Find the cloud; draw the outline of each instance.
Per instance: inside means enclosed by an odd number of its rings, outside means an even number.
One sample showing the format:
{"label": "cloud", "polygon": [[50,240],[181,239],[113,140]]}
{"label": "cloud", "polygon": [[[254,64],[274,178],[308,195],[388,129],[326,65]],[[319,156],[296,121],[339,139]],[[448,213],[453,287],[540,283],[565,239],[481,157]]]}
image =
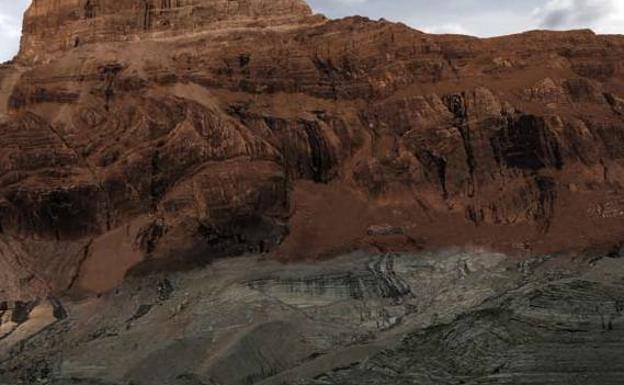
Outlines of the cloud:
{"label": "cloud", "polygon": [[21,30],[22,14],[30,2],[29,0],[2,0],[3,2],[2,6],[0,9],[0,62],[10,59],[12,57],[16,54],[19,47],[19,38],[21,34]]}
{"label": "cloud", "polygon": [[475,34],[460,24],[458,23],[445,23],[443,24],[429,26],[425,26],[418,29],[428,33],[435,34],[454,34],[471,35]]}
{"label": "cloud", "polygon": [[617,10],[616,1],[622,0],[550,0],[545,6],[536,8],[533,13],[540,19],[540,27],[551,29],[558,29],[600,26],[604,22]]}

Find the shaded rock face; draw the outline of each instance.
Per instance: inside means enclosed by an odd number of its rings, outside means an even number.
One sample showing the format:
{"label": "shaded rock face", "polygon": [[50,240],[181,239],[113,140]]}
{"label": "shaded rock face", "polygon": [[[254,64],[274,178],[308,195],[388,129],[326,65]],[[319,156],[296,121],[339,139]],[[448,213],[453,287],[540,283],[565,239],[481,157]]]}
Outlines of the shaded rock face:
{"label": "shaded rock face", "polygon": [[[0,269],[0,297],[24,301],[53,293],[106,291],[119,284],[126,274],[185,269],[237,254],[270,252],[284,259],[320,258],[355,249],[397,251],[471,244],[523,254],[614,243],[621,239],[624,202],[619,196],[624,176],[621,165],[624,158],[622,61],[624,42],[620,37],[596,35],[589,31],[537,32],[485,40],[462,36],[430,36],[397,24],[354,17],[333,22],[313,15],[303,1],[269,1],[62,1],[36,0],[26,14],[21,52],[13,62],[0,66]],[[368,231],[385,227],[393,231]]]}

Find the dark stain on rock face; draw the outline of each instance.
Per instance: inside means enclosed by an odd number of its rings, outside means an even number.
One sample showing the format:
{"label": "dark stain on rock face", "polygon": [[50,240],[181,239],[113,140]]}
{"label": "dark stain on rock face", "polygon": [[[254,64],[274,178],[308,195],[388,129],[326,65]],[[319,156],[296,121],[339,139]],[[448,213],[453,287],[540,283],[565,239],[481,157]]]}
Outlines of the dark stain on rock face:
{"label": "dark stain on rock face", "polygon": [[325,137],[324,137],[317,124],[313,123],[305,122],[303,124],[307,137],[310,151],[312,178],[316,183],[326,183],[330,181],[334,175],[333,168],[336,162],[333,152]]}
{"label": "dark stain on rock face", "polygon": [[100,231],[101,227],[97,215],[105,200],[98,188],[86,186],[72,189],[51,191],[44,195],[35,196],[26,192],[18,190],[10,193],[5,196],[12,209],[9,218],[4,225],[16,229],[18,233],[29,234],[37,234],[54,238],[58,240],[76,239]]}
{"label": "dark stain on rock face", "polygon": [[[147,255],[144,261],[132,268],[128,275],[140,276],[156,272],[173,271],[184,271],[208,265],[217,259],[221,258],[238,256],[246,254],[261,254],[269,252],[279,245],[288,234],[288,226],[284,223],[271,217],[247,213],[232,213],[227,210],[213,213],[219,220],[200,222],[195,229],[194,235],[190,237],[188,246],[161,254]],[[153,242],[161,242],[160,237]],[[153,252],[157,243],[154,243]]]}
{"label": "dark stain on rock face", "polygon": [[95,6],[91,0],[87,0],[84,6],[84,18],[87,19],[91,19],[95,18],[96,14]]}
{"label": "dark stain on rock face", "polygon": [[495,153],[499,162],[502,163],[508,167],[531,171],[536,171],[548,167],[554,167],[560,170],[563,166],[563,162],[559,146],[557,140],[547,126],[544,119],[531,115],[522,115],[518,117],[509,118],[507,125],[494,136],[491,141]]}
{"label": "dark stain on rock face", "polygon": [[37,87],[33,89],[22,89],[16,88],[11,95],[8,102],[8,105],[11,110],[19,110],[26,107],[45,103],[64,104],[72,104],[78,101],[80,97],[80,93],[67,91],[61,89],[57,90],[40,87]]}
{"label": "dark stain on rock face", "polygon": [[156,220],[147,226],[139,232],[136,242],[140,249],[148,255],[149,255],[155,250],[157,245],[160,240],[165,234],[167,230],[166,226],[162,220]]}
{"label": "dark stain on rock face", "polygon": [[122,65],[118,63],[112,63],[104,65],[99,68],[100,76],[103,83],[103,92],[105,100],[105,110],[109,111],[111,103],[115,95],[115,81],[119,74],[123,69]]}
{"label": "dark stain on rock face", "polygon": [[220,221],[209,224],[199,224],[195,241],[196,246],[192,252],[191,259],[201,262],[231,255],[241,255],[247,253],[265,253],[271,250],[281,242],[287,233],[287,227],[273,219],[259,215],[250,214],[242,215],[231,214]]}
{"label": "dark stain on rock face", "polygon": [[539,202],[538,207],[534,216],[537,223],[540,223],[542,232],[547,232],[551,225],[555,212],[555,204],[557,197],[556,181],[551,177],[536,177],[535,180],[539,194]]}

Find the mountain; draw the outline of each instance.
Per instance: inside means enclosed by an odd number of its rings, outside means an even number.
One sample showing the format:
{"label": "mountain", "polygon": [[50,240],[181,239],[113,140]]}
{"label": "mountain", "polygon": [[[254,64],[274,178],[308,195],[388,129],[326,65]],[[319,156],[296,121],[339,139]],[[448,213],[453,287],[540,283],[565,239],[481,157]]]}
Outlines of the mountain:
{"label": "mountain", "polygon": [[[618,276],[624,227],[624,37],[583,30],[562,32],[538,31],[487,39],[456,35],[429,35],[400,24],[357,17],[333,20],[314,14],[302,0],[34,0],[26,13],[20,52],[15,59],[0,66],[0,311],[0,381],[77,381],[68,383],[202,384],[317,383],[475,383],[572,383],[593,371],[602,373],[601,384],[618,383],[624,296]],[[609,360],[589,359],[599,352]],[[583,362],[578,373],[569,368]]]}

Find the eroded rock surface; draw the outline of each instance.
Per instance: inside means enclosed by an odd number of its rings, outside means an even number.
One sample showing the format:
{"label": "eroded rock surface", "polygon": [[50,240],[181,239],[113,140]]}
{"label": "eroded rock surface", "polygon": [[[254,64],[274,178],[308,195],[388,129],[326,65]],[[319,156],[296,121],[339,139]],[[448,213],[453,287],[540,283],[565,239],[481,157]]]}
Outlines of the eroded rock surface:
{"label": "eroded rock surface", "polygon": [[99,384],[226,384],[230,385],[257,384],[455,384],[462,381],[469,384],[618,384],[621,379],[624,308],[624,265],[610,253],[590,256],[548,255],[520,260],[500,254],[475,250],[449,250],[444,252],[409,254],[349,254],[324,262],[282,265],[274,261],[244,257],[217,261],[207,269],[130,278],[116,290],[100,297],[77,301],[66,299],[62,306],[68,317],[53,318],[51,303],[39,305],[0,344],[0,378],[8,383]]}
{"label": "eroded rock surface", "polygon": [[207,30],[215,30],[231,28],[255,28],[284,26],[313,20],[311,9],[301,0],[104,0],[62,0],[58,1],[38,0],[32,3],[25,16],[20,56],[24,60],[40,61],[49,59],[52,55],[88,44],[119,42],[150,38],[167,37],[200,33]]}
{"label": "eroded rock surface", "polygon": [[620,37],[596,35],[590,31],[536,32],[484,40],[463,36],[427,35],[401,25],[355,17],[332,21],[316,16],[299,0],[269,1],[37,1],[26,12],[22,50],[15,60],[0,67],[0,256],[3,298],[26,301],[64,292],[102,292],[117,286],[126,274],[193,267],[225,256],[269,252],[289,260],[326,257],[354,249],[400,251],[471,244],[518,254],[576,249],[620,241],[624,204],[619,197],[622,183],[622,61],[624,42]]}
{"label": "eroded rock surface", "polygon": [[624,123],[623,38],[584,31],[555,32],[537,31],[490,39],[451,35],[428,35],[399,24],[356,17],[333,21],[314,14],[301,0],[122,0],[35,0],[26,14],[20,55],[0,67],[0,382],[68,384],[390,384],[523,383],[529,384],[616,383],[621,376],[622,269]]}

